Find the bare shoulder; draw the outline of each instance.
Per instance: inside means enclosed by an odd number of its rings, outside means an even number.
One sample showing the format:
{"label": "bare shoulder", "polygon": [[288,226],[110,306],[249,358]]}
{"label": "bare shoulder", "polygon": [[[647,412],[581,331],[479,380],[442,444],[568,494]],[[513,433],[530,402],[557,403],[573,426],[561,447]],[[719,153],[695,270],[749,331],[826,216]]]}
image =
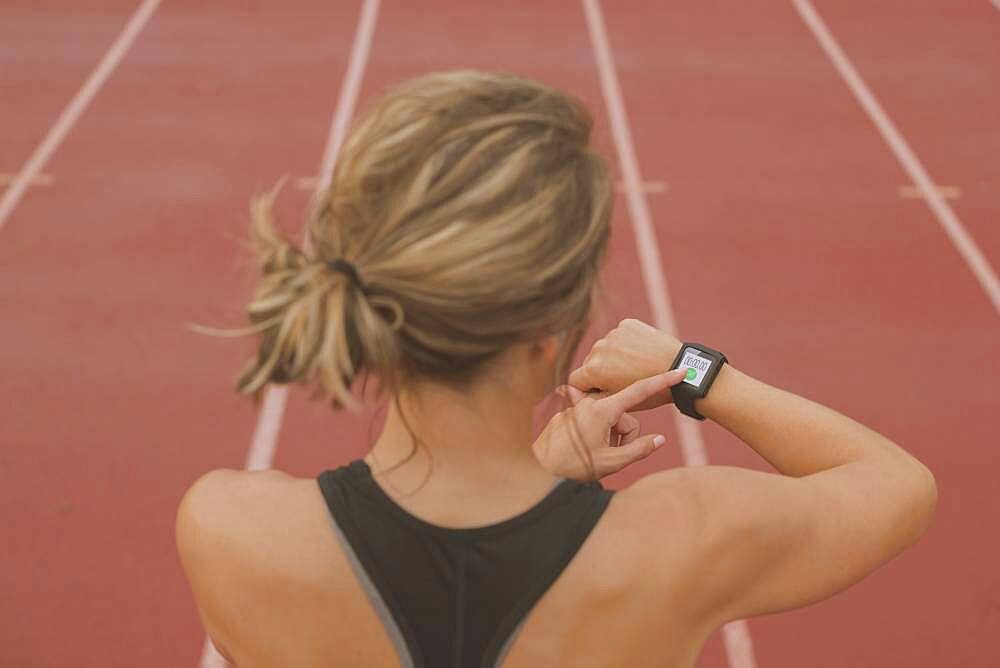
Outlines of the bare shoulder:
{"label": "bare shoulder", "polygon": [[244,471],[228,469],[216,469],[206,473],[196,480],[185,493],[178,508],[177,523],[178,532],[189,533],[191,538],[222,538],[239,534],[244,529],[266,529],[267,519],[281,513],[287,507],[295,504],[305,482],[312,482],[277,471]]}
{"label": "bare shoulder", "polygon": [[706,550],[708,517],[711,493],[707,487],[709,483],[695,469],[679,468],[660,472],[644,477],[617,492],[606,515],[615,528],[616,551],[627,549],[631,554],[632,568],[641,575],[644,587],[654,587],[659,600],[672,601],[671,615],[676,616],[682,612],[677,606],[678,601],[692,602],[697,586],[692,578],[702,563]]}
{"label": "bare shoulder", "polygon": [[301,570],[285,567],[301,561],[303,552],[307,553],[316,526],[323,518],[323,509],[315,479],[299,478],[274,470],[253,472],[219,469],[203,474],[184,494],[177,512],[176,535],[178,550],[191,579],[200,572],[224,571],[248,575],[274,575],[284,570],[301,574]]}
{"label": "bare shoulder", "polygon": [[718,487],[718,476],[711,474],[706,475],[708,467],[680,467],[659,472],[643,477],[617,494],[623,506],[627,506],[629,514],[633,515],[638,528],[659,536],[665,535],[661,528],[668,523],[671,529],[669,540],[684,539],[684,544],[690,545],[694,539],[706,531],[706,520],[713,511],[712,504],[719,499],[714,489]]}
{"label": "bare shoulder", "polygon": [[[182,499],[181,510],[188,511],[212,511],[216,512],[230,508],[235,504],[268,502],[285,496],[296,487],[306,483],[315,483],[312,479],[298,478],[277,470],[251,471],[228,469],[215,469],[204,474],[191,485]],[[227,500],[231,503],[219,503]]]}
{"label": "bare shoulder", "polygon": [[315,479],[294,477],[278,471],[250,472],[221,469],[204,474],[187,491],[178,508],[176,530],[178,552],[204,624],[217,648],[238,663],[267,656],[295,656],[304,647],[336,647],[336,642],[359,642],[332,631],[321,613],[303,620],[304,610],[347,610],[360,620],[366,612],[353,603],[366,601],[357,584],[342,575],[351,571],[331,532],[329,513]]}

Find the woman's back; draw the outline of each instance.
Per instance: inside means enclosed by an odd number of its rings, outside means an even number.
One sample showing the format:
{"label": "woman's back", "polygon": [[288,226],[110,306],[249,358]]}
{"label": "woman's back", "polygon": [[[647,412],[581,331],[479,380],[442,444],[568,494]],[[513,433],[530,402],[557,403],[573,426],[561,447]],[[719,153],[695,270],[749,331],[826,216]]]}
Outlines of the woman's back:
{"label": "woman's back", "polygon": [[[641,517],[636,506],[648,505],[627,489],[615,494],[591,484],[562,481],[523,511],[491,523],[512,539],[511,545],[479,540],[467,530],[424,531],[399,539],[406,543],[440,540],[452,532],[459,543],[452,554],[505,566],[493,582],[478,576],[465,581],[477,590],[475,606],[461,587],[462,566],[447,563],[415,565],[415,553],[397,553],[394,577],[376,576],[386,596],[372,580],[372,554],[360,557],[335,521],[322,488],[344,490],[325,474],[318,480],[294,478],[278,472],[252,473],[219,470],[203,478],[188,494],[186,515],[199,517],[200,533],[213,538],[190,548],[212,593],[202,608],[214,640],[223,648],[239,648],[230,658],[241,666],[414,665],[418,666],[691,665],[712,626],[692,617],[684,582],[693,557],[683,544],[691,523],[666,508],[655,517]],[[396,521],[377,510],[388,521],[363,527],[347,525],[352,532],[363,528],[365,545],[385,541],[376,550],[389,548],[400,533],[434,517]],[[546,547],[530,555],[543,557],[518,579],[513,573],[526,566],[524,556],[508,549],[524,539],[537,540]],[[382,504],[378,501],[364,510],[340,508],[345,517],[367,517]],[[426,647],[422,656],[412,652],[406,640],[417,626],[416,640]],[[357,463],[345,468],[352,483],[365,485]],[[495,606],[498,599],[515,602],[503,611]],[[441,662],[442,648],[458,653]],[[347,500],[363,500],[354,490],[346,493]],[[398,501],[390,501],[399,513],[409,514]],[[432,626],[439,630],[436,642],[428,633]],[[399,621],[412,627],[400,632]],[[378,486],[382,499],[391,498]],[[482,660],[471,660],[482,649]],[[499,654],[502,663],[488,661]]]}

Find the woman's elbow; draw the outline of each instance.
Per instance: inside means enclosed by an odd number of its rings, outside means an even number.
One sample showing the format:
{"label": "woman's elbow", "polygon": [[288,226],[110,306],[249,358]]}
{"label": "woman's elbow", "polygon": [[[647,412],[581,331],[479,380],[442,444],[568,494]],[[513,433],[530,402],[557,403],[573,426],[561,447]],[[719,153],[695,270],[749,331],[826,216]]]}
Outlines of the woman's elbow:
{"label": "woman's elbow", "polygon": [[909,543],[915,542],[926,532],[930,525],[937,505],[938,494],[936,478],[928,467],[913,459],[914,466],[911,474],[911,480],[906,506],[907,523],[910,527],[909,536]]}
{"label": "woman's elbow", "polygon": [[927,525],[929,525],[932,517],[936,509],[938,497],[937,483],[934,475],[927,467],[921,464],[921,467],[923,471],[922,498]]}

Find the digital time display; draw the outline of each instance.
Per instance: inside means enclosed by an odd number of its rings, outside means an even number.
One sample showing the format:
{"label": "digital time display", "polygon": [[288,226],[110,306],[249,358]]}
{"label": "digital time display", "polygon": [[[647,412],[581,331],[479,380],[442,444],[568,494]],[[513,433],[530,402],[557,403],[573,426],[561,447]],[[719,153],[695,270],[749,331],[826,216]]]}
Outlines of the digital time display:
{"label": "digital time display", "polygon": [[681,361],[677,368],[687,368],[687,374],[682,381],[696,387],[700,387],[702,382],[712,363],[712,359],[703,355],[696,349],[688,347],[684,349]]}

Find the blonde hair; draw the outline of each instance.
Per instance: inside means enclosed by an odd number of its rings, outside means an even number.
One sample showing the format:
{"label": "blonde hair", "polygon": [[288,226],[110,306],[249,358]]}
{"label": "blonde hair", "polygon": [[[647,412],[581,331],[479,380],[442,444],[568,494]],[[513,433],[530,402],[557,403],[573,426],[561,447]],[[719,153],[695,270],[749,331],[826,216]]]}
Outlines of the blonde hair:
{"label": "blonde hair", "polygon": [[[414,78],[386,92],[359,120],[345,143],[328,189],[319,199],[306,225],[309,242],[300,248],[273,228],[270,210],[275,192],[257,199],[252,206],[252,236],[263,274],[248,310],[252,330],[260,335],[260,349],[237,381],[240,392],[256,393],[269,383],[301,383],[312,387],[336,407],[360,407],[350,388],[358,377],[374,374],[382,391],[396,392],[411,377],[431,379],[460,386],[474,377],[483,364],[513,344],[553,334],[562,334],[556,380],[565,379],[573,354],[588,324],[591,297],[608,241],[612,188],[605,160],[588,147],[592,121],[581,101],[547,86],[512,75],[477,71],[451,71]],[[357,270],[357,282],[346,272],[330,265],[337,260],[347,261]]]}

